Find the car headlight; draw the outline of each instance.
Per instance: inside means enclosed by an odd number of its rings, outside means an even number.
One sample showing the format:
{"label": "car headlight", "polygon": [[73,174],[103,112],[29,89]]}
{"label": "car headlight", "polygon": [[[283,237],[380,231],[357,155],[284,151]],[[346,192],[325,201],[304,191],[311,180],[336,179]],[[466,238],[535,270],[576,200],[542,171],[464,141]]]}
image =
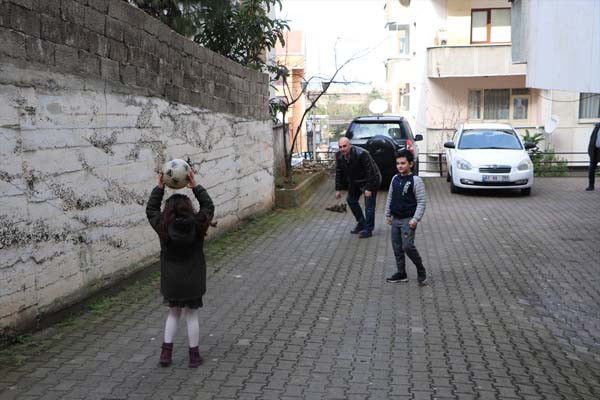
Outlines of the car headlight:
{"label": "car headlight", "polygon": [[471,170],[472,168],[471,164],[466,160],[462,159],[457,159],[457,168],[463,170]]}
{"label": "car headlight", "polygon": [[523,171],[529,170],[533,168],[533,165],[530,159],[529,158],[522,160],[518,165],[516,170]]}

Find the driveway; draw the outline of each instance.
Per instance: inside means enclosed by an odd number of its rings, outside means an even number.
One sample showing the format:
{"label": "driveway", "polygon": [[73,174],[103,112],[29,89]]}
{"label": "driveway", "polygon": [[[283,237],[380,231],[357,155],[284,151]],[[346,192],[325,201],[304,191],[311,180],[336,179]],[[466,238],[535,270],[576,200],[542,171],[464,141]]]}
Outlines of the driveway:
{"label": "driveway", "polygon": [[429,287],[417,287],[415,270],[410,263],[408,284],[386,284],[394,264],[388,227],[382,223],[385,192],[379,193],[377,224],[374,237],[362,240],[348,233],[354,224],[350,215],[324,210],[335,202],[332,181],[327,181],[303,209],[275,212],[208,244],[210,271],[205,306],[200,312],[201,328],[200,348],[206,363],[197,370],[188,369],[184,326],[179,327],[172,368],[159,368],[157,361],[166,310],[157,292],[156,278],[147,279],[76,318],[34,335],[27,343],[1,352],[0,399],[325,399],[600,399],[600,192],[584,192],[585,178],[537,178],[531,197],[495,192],[452,195],[444,178],[426,178],[429,204],[416,240],[429,272]]}

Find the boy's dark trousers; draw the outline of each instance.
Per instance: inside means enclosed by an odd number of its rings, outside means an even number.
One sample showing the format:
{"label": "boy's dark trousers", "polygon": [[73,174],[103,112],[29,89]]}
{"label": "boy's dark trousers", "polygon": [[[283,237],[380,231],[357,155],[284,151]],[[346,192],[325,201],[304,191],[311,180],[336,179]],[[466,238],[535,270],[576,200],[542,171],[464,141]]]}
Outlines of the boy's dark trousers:
{"label": "boy's dark trousers", "polygon": [[425,277],[426,271],[423,265],[421,256],[414,244],[415,229],[410,228],[408,223],[413,218],[406,218],[400,219],[393,216],[391,234],[392,245],[395,257],[398,272],[402,275],[406,276],[406,269],[405,252],[417,268],[417,273],[419,277]]}

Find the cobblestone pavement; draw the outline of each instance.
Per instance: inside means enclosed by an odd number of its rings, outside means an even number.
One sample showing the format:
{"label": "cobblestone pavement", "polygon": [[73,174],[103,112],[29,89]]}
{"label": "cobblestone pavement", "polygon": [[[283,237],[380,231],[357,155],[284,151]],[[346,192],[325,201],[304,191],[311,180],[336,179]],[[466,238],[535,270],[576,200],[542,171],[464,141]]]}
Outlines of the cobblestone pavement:
{"label": "cobblestone pavement", "polygon": [[188,370],[185,327],[181,324],[175,346],[173,367],[160,368],[157,361],[166,312],[155,286],[95,319],[84,316],[36,335],[39,351],[26,350],[19,365],[4,365],[0,375],[0,399],[320,399],[599,399],[600,391],[600,192],[584,192],[585,178],[538,178],[531,197],[498,192],[451,195],[445,180],[436,178],[425,180],[430,202],[416,239],[429,272],[430,286],[418,287],[414,268],[409,263],[409,284],[387,284],[383,279],[394,271],[389,231],[382,217],[385,192],[380,194],[375,235],[367,240],[348,234],[354,224],[350,215],[323,210],[334,202],[332,182],[327,182],[302,210],[276,212],[260,220],[265,229],[244,233],[212,267],[205,307],[201,311],[201,351],[206,361],[198,370]]}

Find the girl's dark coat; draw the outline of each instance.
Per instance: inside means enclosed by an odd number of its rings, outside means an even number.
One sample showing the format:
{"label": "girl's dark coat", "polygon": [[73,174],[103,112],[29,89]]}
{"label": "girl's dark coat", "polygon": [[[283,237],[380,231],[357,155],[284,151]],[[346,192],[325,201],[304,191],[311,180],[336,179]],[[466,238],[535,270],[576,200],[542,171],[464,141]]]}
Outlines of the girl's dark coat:
{"label": "girl's dark coat", "polygon": [[[193,188],[193,192],[200,205],[199,212],[190,217],[184,218],[178,218],[167,228],[169,240],[160,239],[161,251],[160,255],[161,267],[161,293],[167,301],[176,302],[201,299],[206,291],[206,264],[203,250],[204,234],[205,230],[201,231],[201,227],[206,227],[213,217],[214,213],[214,205],[208,193],[200,184]],[[153,229],[157,231],[161,218],[161,205],[165,190],[157,186],[152,190],[146,209],[147,217]]]}

